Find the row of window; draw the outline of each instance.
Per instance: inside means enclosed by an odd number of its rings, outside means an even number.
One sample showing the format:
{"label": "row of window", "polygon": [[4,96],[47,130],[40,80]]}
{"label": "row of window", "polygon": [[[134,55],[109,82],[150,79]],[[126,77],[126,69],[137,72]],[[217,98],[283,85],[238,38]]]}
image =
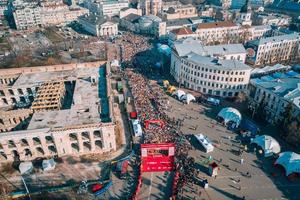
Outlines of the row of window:
{"label": "row of window", "polygon": [[191,78],[190,79],[186,79],[196,84],[204,85],[205,86],[217,88],[224,89],[246,89],[247,87],[247,85],[234,85],[222,84],[206,81],[199,80],[194,78],[195,79]]}
{"label": "row of window", "polygon": [[225,70],[227,71],[223,70],[216,70],[216,69],[214,70],[203,67],[198,66],[190,63],[186,61],[182,60],[181,62],[188,66],[184,66],[183,64],[183,70],[188,73],[190,73],[190,70],[193,75],[194,71],[189,69],[189,67],[193,69],[212,73],[224,74],[231,75],[245,75],[245,71],[233,71]]}
{"label": "row of window", "polygon": [[[222,77],[213,75],[209,75],[201,73],[200,76],[198,71],[198,73],[194,72],[194,74],[191,74],[195,76],[196,76],[207,79],[208,78],[209,80],[213,80],[229,82],[243,82],[244,80],[244,78],[236,78]],[[192,79],[192,77],[189,77],[189,74],[182,73],[181,76],[185,77],[187,79]]]}

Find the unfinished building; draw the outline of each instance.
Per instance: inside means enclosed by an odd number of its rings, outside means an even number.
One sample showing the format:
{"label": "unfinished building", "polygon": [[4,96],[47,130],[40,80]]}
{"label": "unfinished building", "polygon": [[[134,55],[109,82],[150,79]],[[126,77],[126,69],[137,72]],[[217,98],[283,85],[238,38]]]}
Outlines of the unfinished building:
{"label": "unfinished building", "polygon": [[94,153],[102,153],[116,150],[115,125],[113,115],[111,111],[112,106],[109,97],[110,90],[109,83],[106,82],[106,71],[105,67],[100,67],[99,63],[88,63],[83,65],[42,67],[34,72],[14,69],[0,71],[0,162],[19,160],[30,160],[40,157],[62,156],[75,154],[80,155]]}

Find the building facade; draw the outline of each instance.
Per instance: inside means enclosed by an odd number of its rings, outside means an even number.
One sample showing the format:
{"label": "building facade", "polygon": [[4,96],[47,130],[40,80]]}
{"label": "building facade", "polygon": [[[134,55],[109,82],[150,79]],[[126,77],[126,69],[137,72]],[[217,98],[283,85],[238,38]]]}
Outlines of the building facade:
{"label": "building facade", "polygon": [[[300,114],[300,75],[292,71],[286,73],[276,73],[272,75],[264,76],[259,78],[251,79],[249,87],[250,99],[249,105],[253,112],[262,112],[257,109],[264,109],[266,120],[271,123],[276,124],[280,123],[284,120],[285,116],[286,106],[291,105],[293,115],[296,116]],[[281,78],[277,78],[279,74],[283,75]]]}
{"label": "building facade", "polygon": [[27,29],[32,27],[47,26],[56,25],[64,23],[68,23],[77,20],[78,17],[88,13],[87,9],[81,7],[75,6],[70,7],[64,4],[60,3],[51,4],[49,3],[41,3],[41,5],[29,5],[20,7],[20,6],[15,7],[13,14],[15,23],[17,29]]}
{"label": "building facade", "polygon": [[121,10],[129,7],[129,1],[127,0],[108,0],[104,1],[100,0],[93,1],[95,0],[85,0],[83,5],[86,8],[92,13],[99,15],[111,17],[114,16],[119,16]]}
{"label": "building facade", "polygon": [[79,22],[85,30],[93,35],[100,37],[101,36],[114,36],[118,34],[118,24],[110,21],[103,17],[104,16],[99,16],[91,14],[89,14],[79,18]]}
{"label": "building facade", "polygon": [[[209,50],[210,47],[206,48],[194,42],[193,43],[179,44],[174,44],[172,51],[170,72],[177,82],[188,88],[205,94],[226,97],[232,97],[237,96],[240,92],[245,91],[249,82],[251,68],[243,63],[239,60],[233,58],[234,53],[236,55],[235,48],[228,48],[227,55],[232,54],[228,57],[234,60],[225,60],[226,55],[219,55],[221,53],[212,48]],[[216,49],[220,49],[224,47],[216,47]],[[210,51],[210,55],[206,54]],[[213,53],[218,52],[218,54]],[[240,55],[236,56],[240,57]]]}
{"label": "building facade", "polygon": [[193,5],[189,4],[187,5],[182,5],[175,7],[170,7],[166,12],[165,10],[162,14],[162,18],[165,20],[180,19],[188,18],[197,17],[198,15],[196,8]]}
{"label": "building facade", "polygon": [[[48,157],[70,155],[80,155],[94,153],[102,153],[116,150],[115,125],[112,109],[112,102],[108,99],[108,106],[109,114],[101,113],[99,106],[98,89],[99,71],[105,71],[105,68],[99,68],[100,62],[93,63],[71,64],[65,65],[36,67],[29,69],[22,68],[3,71],[0,71],[0,105],[1,109],[0,114],[0,162],[19,160],[32,160],[39,157]],[[107,80],[107,93],[111,92],[109,86],[111,81]],[[104,115],[111,120],[105,122],[101,122]],[[107,100],[103,96],[101,100]]]}
{"label": "building facade", "polygon": [[235,41],[238,36],[239,38],[239,33],[240,27],[236,24],[230,21],[218,21],[220,22],[203,23],[198,25],[196,32],[198,36],[198,37],[204,44],[208,44],[221,43],[221,44],[228,43],[233,43],[234,39]]}
{"label": "building facade", "polygon": [[247,62],[253,65],[262,65],[275,63],[280,62],[288,62],[290,59],[294,62],[300,59],[300,33],[292,33],[294,34],[289,34],[277,36],[272,37],[264,38],[257,40],[249,41],[246,46],[249,53],[247,58]]}
{"label": "building facade", "polygon": [[142,14],[145,15],[159,15],[157,14],[161,13],[162,9],[162,0],[141,0],[139,7],[142,11]]}

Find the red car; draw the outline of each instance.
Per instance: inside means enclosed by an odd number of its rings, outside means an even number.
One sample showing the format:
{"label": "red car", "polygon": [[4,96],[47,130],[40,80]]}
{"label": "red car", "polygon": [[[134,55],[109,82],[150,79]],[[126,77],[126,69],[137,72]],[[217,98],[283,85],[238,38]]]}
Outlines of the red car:
{"label": "red car", "polygon": [[93,185],[92,186],[92,192],[94,193],[102,189],[103,187],[103,185],[98,183],[97,183]]}

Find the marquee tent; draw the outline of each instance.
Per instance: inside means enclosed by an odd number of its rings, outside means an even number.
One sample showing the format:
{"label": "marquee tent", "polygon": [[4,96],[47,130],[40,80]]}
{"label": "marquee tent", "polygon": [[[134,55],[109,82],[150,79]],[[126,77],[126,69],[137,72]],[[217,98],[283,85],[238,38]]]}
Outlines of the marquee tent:
{"label": "marquee tent", "polygon": [[179,100],[186,101],[187,105],[188,104],[192,101],[196,101],[196,99],[193,95],[188,93],[188,94],[181,96],[181,99]]}
{"label": "marquee tent", "polygon": [[224,108],[218,113],[218,117],[223,119],[225,123],[225,125],[229,125],[234,128],[239,126],[240,123],[242,118],[240,113],[237,109],[230,107],[226,107],[228,108]]}
{"label": "marquee tent", "polygon": [[286,172],[286,176],[288,176],[294,173],[300,173],[300,155],[293,152],[284,152],[279,154],[279,158],[275,161],[275,165],[280,165],[284,167]]}
{"label": "marquee tent", "polygon": [[271,155],[280,153],[281,149],[279,144],[273,137],[266,135],[261,135],[263,136],[259,136],[253,139],[252,139],[251,143],[254,143],[261,147],[264,151],[264,156],[266,157],[271,156]]}
{"label": "marquee tent", "polygon": [[177,98],[178,99],[180,100],[183,95],[187,95],[186,94],[183,90],[178,90],[172,94],[174,97],[174,94]]}

